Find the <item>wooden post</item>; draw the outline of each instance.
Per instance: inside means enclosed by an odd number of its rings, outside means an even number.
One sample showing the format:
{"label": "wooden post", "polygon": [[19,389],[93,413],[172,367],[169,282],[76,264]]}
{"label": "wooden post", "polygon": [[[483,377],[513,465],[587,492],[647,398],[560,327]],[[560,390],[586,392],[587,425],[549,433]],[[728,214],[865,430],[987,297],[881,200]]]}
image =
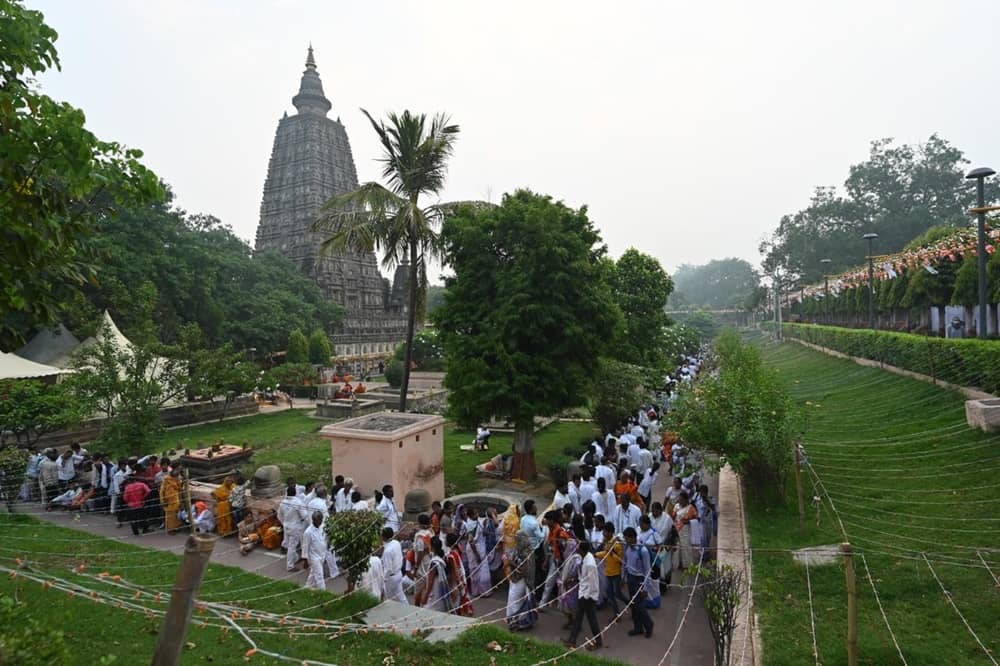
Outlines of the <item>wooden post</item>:
{"label": "wooden post", "polygon": [[793,446],[793,466],[797,492],[798,506],[800,527],[804,529],[806,520],[805,509],[804,490],[801,475],[801,465],[799,451],[799,445],[796,441]]}
{"label": "wooden post", "polygon": [[168,609],[159,631],[157,644],[152,661],[152,666],[177,666],[180,662],[186,635],[193,610],[195,599],[216,541],[216,536],[193,534],[186,540],[184,555],[175,581]]}
{"label": "wooden post", "polygon": [[847,593],[848,630],[847,635],[848,666],[857,666],[857,609],[856,586],[856,575],[854,561],[853,549],[850,543],[841,543],[841,549],[844,559]]}

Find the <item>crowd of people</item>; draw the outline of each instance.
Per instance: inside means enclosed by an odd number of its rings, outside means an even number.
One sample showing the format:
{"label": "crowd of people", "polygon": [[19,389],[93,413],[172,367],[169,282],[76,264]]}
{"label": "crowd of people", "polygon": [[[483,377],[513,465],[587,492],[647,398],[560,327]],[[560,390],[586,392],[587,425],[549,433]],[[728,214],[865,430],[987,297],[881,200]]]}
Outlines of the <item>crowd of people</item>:
{"label": "crowd of people", "polygon": [[[247,510],[249,482],[236,475],[227,477],[211,492],[211,501],[188,502],[180,469],[168,458],[148,457],[113,460],[101,453],[91,455],[77,444],[60,454],[50,448],[31,456],[21,499],[38,499],[49,511],[60,508],[110,513],[136,535],[158,528],[171,533],[191,525],[198,531],[236,536],[244,555],[260,544],[285,551],[287,571],[308,570],[307,587],[325,589],[325,579],[342,573],[335,553],[329,548],[325,526],[331,513],[372,509],[383,515],[381,546],[369,556],[359,587],[375,597],[458,615],[472,616],[475,602],[507,586],[506,625],[515,632],[531,629],[540,613],[550,609],[566,614],[567,644],[576,645],[585,620],[593,634],[586,647],[592,650],[604,645],[596,611],[607,608],[616,622],[628,609],[633,625],[628,635],[651,637],[655,625],[648,610],[659,607],[674,573],[712,558],[711,544],[717,525],[716,505],[701,477],[698,462],[673,433],[661,432],[660,418],[678,391],[700,371],[701,359],[689,356],[668,383],[661,404],[643,406],[620,427],[593,440],[544,509],[531,499],[499,513],[493,508],[434,501],[430,512],[418,515],[415,529],[405,528],[390,484],[374,492],[373,499],[365,499],[350,477],[337,476],[331,489],[320,483],[300,484],[290,477],[276,513],[262,521]],[[662,497],[653,494],[660,473],[669,474],[672,482]],[[477,448],[488,448],[489,431],[477,432]]]}

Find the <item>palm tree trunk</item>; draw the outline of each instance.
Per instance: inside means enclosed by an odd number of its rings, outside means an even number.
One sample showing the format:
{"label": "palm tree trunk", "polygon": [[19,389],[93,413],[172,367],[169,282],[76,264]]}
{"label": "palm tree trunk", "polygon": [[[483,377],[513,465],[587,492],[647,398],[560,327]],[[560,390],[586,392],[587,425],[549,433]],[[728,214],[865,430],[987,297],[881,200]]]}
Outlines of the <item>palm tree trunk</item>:
{"label": "palm tree trunk", "polygon": [[417,303],[418,284],[417,243],[415,238],[411,238],[410,243],[409,299],[407,330],[403,372],[400,390],[400,396],[399,411],[406,412],[407,396],[412,363]]}

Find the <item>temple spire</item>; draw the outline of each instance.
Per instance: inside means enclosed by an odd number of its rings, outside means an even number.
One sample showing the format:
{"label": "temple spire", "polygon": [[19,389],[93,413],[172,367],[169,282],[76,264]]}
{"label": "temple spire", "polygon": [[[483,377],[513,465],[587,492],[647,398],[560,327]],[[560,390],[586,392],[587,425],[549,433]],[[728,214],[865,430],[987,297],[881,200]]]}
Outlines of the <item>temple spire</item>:
{"label": "temple spire", "polygon": [[325,96],[317,68],[311,43],[308,48],[305,69],[302,75],[299,92],[292,100],[293,104],[300,114],[315,114],[324,116],[332,109],[332,104]]}

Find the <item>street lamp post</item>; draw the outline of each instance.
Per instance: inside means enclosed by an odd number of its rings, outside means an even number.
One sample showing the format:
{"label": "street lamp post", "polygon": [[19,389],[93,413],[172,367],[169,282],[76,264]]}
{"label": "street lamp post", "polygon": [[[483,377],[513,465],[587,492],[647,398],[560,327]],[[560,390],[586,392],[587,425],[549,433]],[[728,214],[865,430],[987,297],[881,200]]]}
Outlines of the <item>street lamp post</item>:
{"label": "street lamp post", "polygon": [[978,291],[979,313],[977,327],[977,338],[985,338],[987,334],[987,323],[986,263],[987,265],[986,248],[985,213],[986,213],[984,183],[986,178],[996,173],[992,168],[982,167],[973,170],[967,174],[966,179],[976,179],[977,189],[977,206],[973,211],[977,213],[978,223]]}
{"label": "street lamp post", "polygon": [[869,328],[875,329],[874,316],[874,289],[873,285],[874,277],[872,246],[874,239],[878,238],[878,234],[874,233],[866,233],[863,237],[868,243],[868,279],[869,305],[868,310]]}
{"label": "street lamp post", "polygon": [[825,323],[829,324],[829,292],[828,281],[829,275],[825,272],[831,262],[830,258],[819,259],[824,268],[824,317]]}

